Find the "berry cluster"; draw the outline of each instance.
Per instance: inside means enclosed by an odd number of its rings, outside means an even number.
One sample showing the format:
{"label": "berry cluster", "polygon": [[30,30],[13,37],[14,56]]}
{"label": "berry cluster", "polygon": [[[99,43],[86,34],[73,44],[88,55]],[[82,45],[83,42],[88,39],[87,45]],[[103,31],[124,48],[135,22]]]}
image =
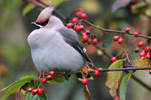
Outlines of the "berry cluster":
{"label": "berry cluster", "polygon": [[[95,71],[94,69],[94,75],[96,76],[100,76],[101,74],[100,73],[102,70],[101,66],[99,69],[98,67]],[[88,83],[88,79],[87,78],[83,78],[82,83],[84,85],[86,85]]]}
{"label": "berry cluster", "polygon": [[[145,59],[146,58],[150,59],[151,57],[150,53],[149,50],[150,52],[150,47],[148,46],[143,50],[142,51],[140,54],[141,59]],[[128,27],[130,28],[123,28],[122,31],[123,32],[127,33],[127,35],[130,31],[131,28],[133,31],[133,36],[135,37],[139,36],[137,35],[142,33],[141,32],[140,30],[134,31],[136,30],[132,27]],[[138,46],[137,48],[136,46],[130,48],[129,50],[133,48],[135,48],[135,53],[138,53],[140,50],[138,47],[143,47],[145,43],[146,42],[142,41],[138,43]],[[118,41],[119,44],[122,44],[123,42],[122,36],[121,38],[122,33],[118,36],[117,35],[113,37],[113,38],[114,41]],[[111,60],[112,62],[116,61],[116,57],[112,57]],[[121,52],[120,56],[122,54]]]}
{"label": "berry cluster", "polygon": [[49,74],[49,76],[48,74],[45,78],[44,76],[41,80],[41,83],[46,84],[48,82],[46,81],[52,78],[53,75],[54,77],[55,72],[54,71],[50,71]]}
{"label": "berry cluster", "polygon": [[[83,31],[82,36],[82,42],[85,43],[89,44],[93,43],[95,46],[98,42],[96,38],[96,35],[93,34],[91,30],[93,27],[94,26],[91,26],[87,28],[86,26],[87,25],[82,22],[82,21],[86,22],[88,21],[84,20],[84,17],[85,19],[87,15],[86,14],[81,11],[83,10],[78,9],[74,10],[76,11],[76,17],[72,18],[72,23],[68,23],[67,26],[68,28],[72,28],[73,26],[73,29],[77,32]],[[79,19],[79,17],[83,18],[83,19]]]}
{"label": "berry cluster", "polygon": [[[119,44],[122,44],[123,42],[123,38],[121,36],[122,33],[118,36],[114,36],[113,39],[114,41],[118,41]],[[133,36],[135,37],[139,36],[137,35],[141,33],[140,32],[139,30],[136,31],[132,28],[134,32],[133,31]],[[124,28],[123,27],[122,32],[128,33],[129,33],[131,28]]]}
{"label": "berry cluster", "polygon": [[[38,78],[39,78],[39,85],[37,89],[35,89],[35,85],[34,83],[34,88],[30,88],[29,87],[28,92],[32,92],[33,95],[37,95],[36,94],[40,95],[44,92],[44,88],[39,88],[40,86],[40,80],[41,82],[41,83],[46,84],[48,79],[49,81],[52,77],[53,75],[54,77],[55,72],[53,71],[48,72],[47,71],[43,70],[42,70]],[[46,74],[42,72],[44,71],[48,73],[46,73]],[[41,80],[41,76],[42,74],[43,78]],[[46,76],[46,77],[45,78],[45,76]]]}
{"label": "berry cluster", "polygon": [[144,49],[144,50],[141,51],[140,55],[141,59],[145,59],[146,58],[150,59],[151,57],[150,50],[150,46],[146,46]]}
{"label": "berry cluster", "polygon": [[45,91],[44,88],[38,88],[36,89],[32,88],[28,88],[28,92],[32,92],[33,95],[37,95],[36,94],[40,95]]}

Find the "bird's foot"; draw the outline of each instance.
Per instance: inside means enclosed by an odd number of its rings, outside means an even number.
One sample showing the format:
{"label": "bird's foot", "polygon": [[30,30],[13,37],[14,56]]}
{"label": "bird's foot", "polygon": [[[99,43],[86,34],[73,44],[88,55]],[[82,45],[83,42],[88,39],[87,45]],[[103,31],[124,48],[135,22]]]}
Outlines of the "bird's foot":
{"label": "bird's foot", "polygon": [[69,80],[69,78],[71,75],[71,71],[67,71],[66,70],[65,75],[66,80]]}

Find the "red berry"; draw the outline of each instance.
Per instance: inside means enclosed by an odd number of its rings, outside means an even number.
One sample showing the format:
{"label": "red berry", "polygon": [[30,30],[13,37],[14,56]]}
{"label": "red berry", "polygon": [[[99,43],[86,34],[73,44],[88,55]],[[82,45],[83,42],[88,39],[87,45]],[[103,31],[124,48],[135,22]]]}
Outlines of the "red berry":
{"label": "red berry", "polygon": [[45,91],[44,88],[41,88],[43,92]]}
{"label": "red berry", "polygon": [[151,74],[151,70],[149,70],[149,74]]}
{"label": "red berry", "polygon": [[116,57],[112,57],[111,60],[112,62],[116,61]]}
{"label": "red berry", "polygon": [[131,10],[132,10],[136,8],[135,5],[132,5],[130,6]]}
{"label": "red berry", "polygon": [[145,56],[141,56],[141,59],[145,59]]}
{"label": "red berry", "polygon": [[83,34],[82,32],[82,37],[87,36],[85,32]]}
{"label": "red berry", "polygon": [[141,34],[141,30],[138,29],[136,32],[139,34]]}
{"label": "red berry", "polygon": [[50,70],[49,75],[54,76],[55,72],[56,71],[51,71]]}
{"label": "red berry", "polygon": [[81,16],[81,18],[86,18],[87,15],[84,13],[82,13]]}
{"label": "red berry", "polygon": [[38,88],[37,90],[37,94],[40,95],[44,92],[43,91],[42,88]]}
{"label": "red berry", "polygon": [[123,38],[119,38],[118,43],[121,44],[123,43]]}
{"label": "red berry", "polygon": [[38,89],[33,89],[32,92],[33,95],[36,95],[38,91],[36,90]]}
{"label": "red berry", "polygon": [[83,38],[82,41],[84,43],[86,43],[86,40],[85,42]]}
{"label": "red berry", "polygon": [[81,31],[80,25],[79,27],[77,24],[75,32],[76,31],[77,32]]}
{"label": "red berry", "polygon": [[76,12],[76,16],[78,17],[81,16],[82,12],[81,11],[77,11],[79,12]]}
{"label": "red berry", "polygon": [[46,80],[47,78],[48,80],[52,78],[52,77],[53,76],[50,75],[46,76]]}
{"label": "red berry", "polygon": [[148,45],[144,50],[146,53],[150,51],[150,47]]}
{"label": "red berry", "polygon": [[72,19],[73,24],[74,23],[79,19],[75,17],[75,18]]}
{"label": "red berry", "polygon": [[78,26],[80,27],[80,30],[84,29],[84,26],[82,25]]}
{"label": "red berry", "polygon": [[133,33],[134,37],[137,37],[139,35],[137,34],[139,33],[135,32]]}
{"label": "red berry", "polygon": [[146,58],[150,59],[151,58],[150,54],[146,54]]}
{"label": "red berry", "polygon": [[90,31],[88,30],[87,30],[84,32],[88,35],[90,35]]}
{"label": "red berry", "polygon": [[125,32],[128,33],[129,33],[130,29],[131,28],[125,28]]}
{"label": "red berry", "polygon": [[97,39],[93,39],[93,41],[92,41],[95,46],[98,42]]}
{"label": "red berry", "polygon": [[135,51],[136,53],[139,52],[139,48],[135,48]]}
{"label": "red berry", "polygon": [[32,92],[33,89],[32,88],[28,88],[28,92]]}
{"label": "red berry", "polygon": [[101,67],[96,69],[99,71],[100,73],[103,69]]}
{"label": "red berry", "polygon": [[68,28],[72,28],[73,24],[72,23],[68,23],[67,26]]}
{"label": "red berry", "polygon": [[88,37],[86,36],[84,36],[83,39],[84,41],[88,41]]}
{"label": "red berry", "polygon": [[139,43],[138,45],[141,47],[144,46],[144,42],[142,41],[140,42]]}
{"label": "red berry", "polygon": [[112,99],[115,100],[121,100],[121,98],[117,96],[116,96]]}
{"label": "red berry", "polygon": [[88,79],[87,78],[83,78],[82,83],[84,85],[86,85],[88,83]]}
{"label": "red berry", "polygon": [[140,54],[141,57],[146,55],[145,51],[143,50]]}
{"label": "red berry", "polygon": [[96,76],[100,76],[100,72],[98,70],[94,70],[94,75]]}
{"label": "red berry", "polygon": [[89,45],[91,43],[91,39],[88,39],[87,42]]}
{"label": "red berry", "polygon": [[46,84],[47,83],[47,79],[46,78],[42,78],[44,79],[41,79],[41,83]]}
{"label": "red berry", "polygon": [[77,25],[75,25],[74,28],[75,32],[77,29]]}
{"label": "red berry", "polygon": [[113,39],[114,41],[118,41],[119,40],[119,36],[114,36]]}

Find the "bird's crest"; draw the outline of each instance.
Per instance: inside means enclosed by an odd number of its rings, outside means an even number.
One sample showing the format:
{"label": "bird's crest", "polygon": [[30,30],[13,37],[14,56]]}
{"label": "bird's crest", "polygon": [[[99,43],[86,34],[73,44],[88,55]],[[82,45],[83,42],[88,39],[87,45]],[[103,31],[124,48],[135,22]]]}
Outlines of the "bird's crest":
{"label": "bird's crest", "polygon": [[39,15],[36,21],[37,23],[42,24],[49,20],[50,17],[52,13],[55,9],[55,7],[48,7],[43,10],[42,11]]}

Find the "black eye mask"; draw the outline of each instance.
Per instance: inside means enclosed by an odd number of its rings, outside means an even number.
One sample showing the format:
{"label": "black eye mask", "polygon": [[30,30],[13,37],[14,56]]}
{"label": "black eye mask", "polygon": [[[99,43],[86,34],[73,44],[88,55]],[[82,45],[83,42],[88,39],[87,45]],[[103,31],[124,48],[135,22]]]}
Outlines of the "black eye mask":
{"label": "black eye mask", "polygon": [[48,24],[48,20],[44,21],[46,22],[39,24],[41,23],[35,22],[31,22],[32,25],[34,25],[34,30],[41,28],[42,26],[46,26]]}

